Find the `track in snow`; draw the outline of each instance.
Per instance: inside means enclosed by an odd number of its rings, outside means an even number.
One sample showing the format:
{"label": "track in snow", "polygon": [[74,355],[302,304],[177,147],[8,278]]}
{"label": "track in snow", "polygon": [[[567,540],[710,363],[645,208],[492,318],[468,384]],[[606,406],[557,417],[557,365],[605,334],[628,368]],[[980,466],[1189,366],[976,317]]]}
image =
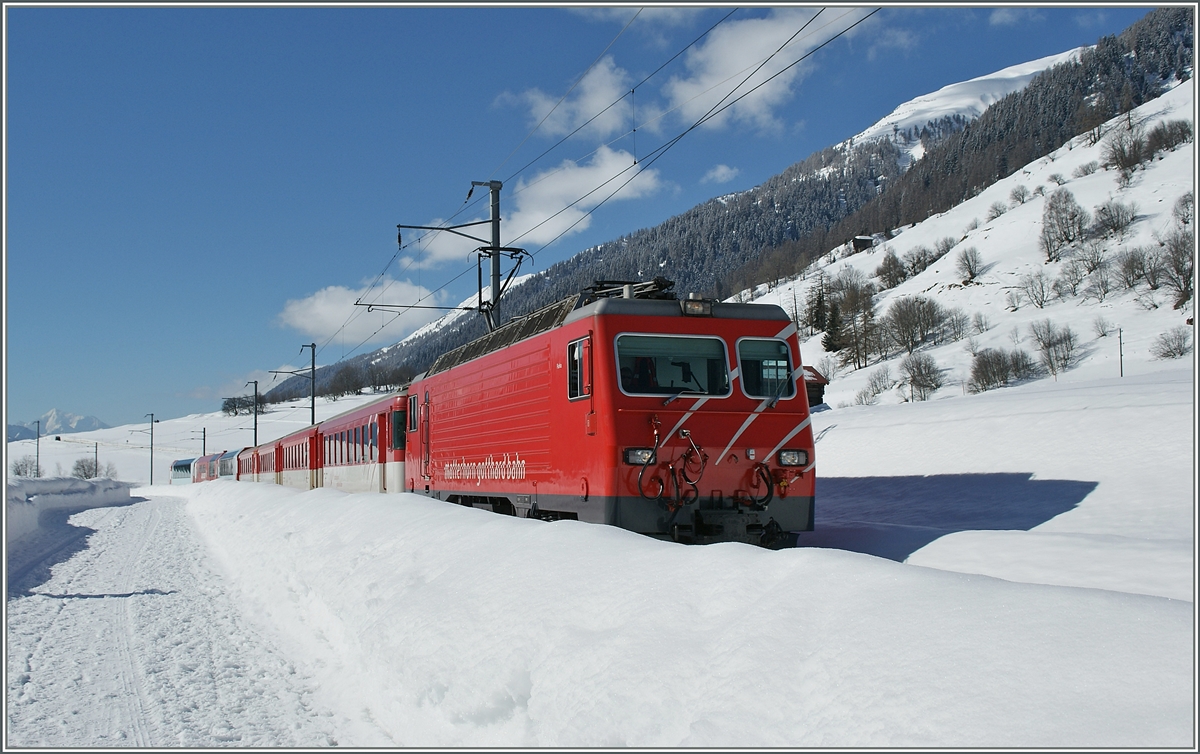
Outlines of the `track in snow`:
{"label": "track in snow", "polygon": [[76,513],[41,544],[38,554],[10,564],[10,597],[8,603],[7,745],[16,746],[185,746],[192,747],[253,746],[295,747],[336,745],[331,713],[311,707],[312,682],[281,656],[239,614],[221,579],[206,566],[205,553],[179,498],[156,498],[118,507],[99,508]]}

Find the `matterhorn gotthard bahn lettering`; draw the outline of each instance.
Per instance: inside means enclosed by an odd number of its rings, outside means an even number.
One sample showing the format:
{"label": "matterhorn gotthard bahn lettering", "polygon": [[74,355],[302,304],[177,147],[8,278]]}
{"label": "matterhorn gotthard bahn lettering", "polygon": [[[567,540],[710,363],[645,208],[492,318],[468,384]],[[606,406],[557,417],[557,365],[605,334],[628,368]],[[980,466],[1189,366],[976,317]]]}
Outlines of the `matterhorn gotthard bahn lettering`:
{"label": "matterhorn gotthard bahn lettering", "polygon": [[[216,411],[157,413],[116,427],[56,410],[28,422],[9,419],[6,515],[6,748],[430,747],[509,748],[1195,748],[1194,8],[1127,11],[1115,8],[923,9],[850,9],[462,9],[449,35],[425,34],[446,9],[325,9],[294,28],[355,43],[374,68],[389,58],[351,23],[357,11],[410,21],[411,47],[519,26],[525,38],[545,19],[587,57],[514,94],[525,71],[506,59],[467,69],[437,57],[425,82],[456,94],[406,102],[406,118],[443,124],[446,140],[418,139],[449,166],[473,145],[443,119],[463,96],[490,103],[486,156],[446,201],[464,211],[431,220],[386,207],[389,264],[425,281],[344,292],[318,268],[322,296],[287,304],[313,321],[328,307],[386,330],[395,312],[433,311],[403,337],[306,332],[302,361],[205,393]],[[258,96],[244,119],[280,116],[282,144],[310,118],[324,129],[304,150],[306,172],[349,145],[335,138],[345,111],[363,119],[344,130],[380,150],[361,164],[392,166],[388,143],[425,133],[416,122],[373,131],[370,112],[349,105],[369,85],[360,81],[297,120]],[[898,106],[875,88],[828,89],[878,59],[919,69],[951,33],[930,22],[945,15],[977,51],[954,47],[940,67],[994,72],[937,82]],[[871,113],[804,159],[729,192],[753,147],[772,151],[865,106]],[[222,331],[180,330],[157,347],[191,351],[273,329],[232,316]],[[11,74],[10,156],[25,160],[22,92],[58,90],[23,67]],[[535,173],[499,162],[562,141],[598,151]],[[349,204],[371,203],[335,180],[338,193],[295,222],[322,238]],[[275,80],[262,62],[285,52],[265,36],[229,95]],[[1024,58],[987,57],[1055,25],[1067,41]],[[192,34],[216,18],[241,20],[232,51],[263,21],[236,9],[198,9]],[[612,234],[558,261],[540,250],[590,231]],[[233,310],[231,277],[201,313],[214,323]],[[21,62],[33,58],[19,12],[5,42]],[[713,198],[652,214],[667,193],[689,198],[689,181]],[[439,292],[450,260],[464,266],[471,291]],[[124,73],[87,80],[128,106]],[[18,210],[33,196],[16,165],[7,186]],[[86,28],[106,45],[117,27],[99,10]],[[532,116],[511,139],[502,122],[518,105]],[[181,81],[219,75],[182,68],[171,55],[162,64]],[[66,8],[45,45],[83,18]],[[64,190],[57,215],[89,214]],[[366,269],[346,240],[337,265]],[[221,238],[268,234],[233,222]],[[283,262],[254,289],[271,296]],[[624,61],[634,45],[654,52],[636,66]],[[338,158],[351,176],[360,162],[350,150]],[[560,53],[528,45],[522,61]],[[419,181],[406,166],[388,180]]]}
{"label": "matterhorn gotthard bahn lettering", "polygon": [[525,478],[525,461],[521,460],[518,453],[511,461],[506,453],[502,460],[497,461],[490,455],[482,462],[469,462],[464,458],[459,461],[447,462],[444,466],[444,475],[446,479],[463,480],[512,480]]}

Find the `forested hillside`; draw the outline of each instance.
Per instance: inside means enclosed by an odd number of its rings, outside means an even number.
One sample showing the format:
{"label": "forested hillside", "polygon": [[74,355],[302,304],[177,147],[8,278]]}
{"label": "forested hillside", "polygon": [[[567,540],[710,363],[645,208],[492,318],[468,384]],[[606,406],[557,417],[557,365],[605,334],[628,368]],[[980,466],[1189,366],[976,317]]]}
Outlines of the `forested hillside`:
{"label": "forested hillside", "polygon": [[[1192,75],[1194,34],[1190,8],[1156,9],[1117,37],[1104,37],[1075,62],[1060,64],[1039,74],[1028,86],[1001,99],[970,124],[946,117],[917,131],[893,134],[892,139],[826,148],[749,191],[715,198],[667,221],[586,250],[530,278],[500,304],[502,320],[520,316],[576,292],[598,279],[646,279],[660,275],[676,281],[678,292],[696,291],[722,299],[753,285],[794,275],[822,254],[857,235],[883,233],[946,210],[1101,123],[1160,95],[1169,81]],[[462,317],[446,327],[388,348],[322,368],[317,375],[317,394],[373,384],[385,386],[426,368],[439,355],[484,333],[481,317]],[[293,377],[265,395],[271,401],[308,394],[308,378]],[[924,157],[907,167],[900,144],[919,138],[925,145]]]}

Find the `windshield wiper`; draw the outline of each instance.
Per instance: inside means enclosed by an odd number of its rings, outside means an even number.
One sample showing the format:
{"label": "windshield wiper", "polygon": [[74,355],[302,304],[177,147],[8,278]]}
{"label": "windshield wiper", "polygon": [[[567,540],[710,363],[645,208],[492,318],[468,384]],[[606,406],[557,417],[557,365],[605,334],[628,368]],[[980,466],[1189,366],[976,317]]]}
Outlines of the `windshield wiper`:
{"label": "windshield wiper", "polygon": [[786,379],[781,381],[774,395],[769,401],[767,405],[768,408],[774,408],[780,398],[785,387],[793,384],[794,378],[794,370],[789,369]]}
{"label": "windshield wiper", "polygon": [[663,405],[668,405],[685,393],[690,395],[699,396],[709,395],[704,392],[698,392],[685,388],[680,390],[666,400]]}

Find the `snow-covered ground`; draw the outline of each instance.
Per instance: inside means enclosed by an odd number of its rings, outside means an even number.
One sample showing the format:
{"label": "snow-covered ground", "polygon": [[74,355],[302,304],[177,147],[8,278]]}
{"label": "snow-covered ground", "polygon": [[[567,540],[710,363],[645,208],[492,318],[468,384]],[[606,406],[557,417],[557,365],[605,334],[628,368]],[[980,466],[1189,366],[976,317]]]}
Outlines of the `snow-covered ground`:
{"label": "snow-covered ground", "polygon": [[[1044,264],[1036,243],[1044,199],[1036,196],[989,222],[985,212],[1020,183],[1033,190],[1057,172],[1088,210],[1110,197],[1140,206],[1127,244],[1149,245],[1170,226],[1175,199],[1194,187],[1194,144],[1172,151],[1120,188],[1107,170],[1074,177],[1100,150],[1080,139],[946,213],[909,228],[887,243],[899,253],[951,236],[979,249],[986,266],[977,284],[962,286],[951,255],[881,296],[881,312],[899,296],[921,294],[989,320],[975,347],[1029,347],[1028,324],[1047,317],[1083,336],[1081,362],[1059,375],[974,395],[964,389],[971,358],[962,341],[927,346],[948,379],[928,402],[906,402],[900,389],[884,392],[873,405],[852,405],[876,365],[836,376],[814,418],[818,477],[815,532],[803,534],[797,548],[773,552],[742,544],[683,547],[603,526],[509,518],[414,496],[300,492],[265,484],[166,485],[170,460],[212,452],[251,444],[253,419],[215,413],[163,420],[156,426],[151,487],[148,425],[42,438],[41,465],[52,474],[94,454],[138,486],[127,504],[45,516],[36,556],[7,562],[6,746],[83,746],[936,747],[1196,747],[1195,358],[1159,361],[1148,352],[1151,339],[1192,315],[1146,289],[1009,307],[1006,300],[1020,276],[1042,268],[1057,276],[1063,263]],[[260,443],[310,424],[309,403],[301,399],[258,418]],[[1192,117],[1191,81],[1135,114],[1143,120]],[[883,257],[879,249],[821,261],[827,275],[852,265],[870,276]],[[811,276],[758,293],[789,311],[813,281]],[[373,398],[317,401],[318,422]],[[1114,335],[1095,334],[1098,315],[1123,330],[1123,378]],[[808,364],[824,358],[818,335],[802,344]],[[9,459],[36,452],[32,440],[8,444]]]}
{"label": "snow-covered ground", "polygon": [[89,539],[9,582],[7,704],[9,745],[366,746],[1195,746],[1193,369],[1185,365],[1137,377],[1038,383],[958,399],[821,411],[815,415],[819,460],[817,528],[795,549],[774,552],[736,543],[689,548],[598,525],[515,519],[411,496],[292,491],[271,485],[227,482],[135,488],[132,504],[77,513],[62,529],[95,529]]}

